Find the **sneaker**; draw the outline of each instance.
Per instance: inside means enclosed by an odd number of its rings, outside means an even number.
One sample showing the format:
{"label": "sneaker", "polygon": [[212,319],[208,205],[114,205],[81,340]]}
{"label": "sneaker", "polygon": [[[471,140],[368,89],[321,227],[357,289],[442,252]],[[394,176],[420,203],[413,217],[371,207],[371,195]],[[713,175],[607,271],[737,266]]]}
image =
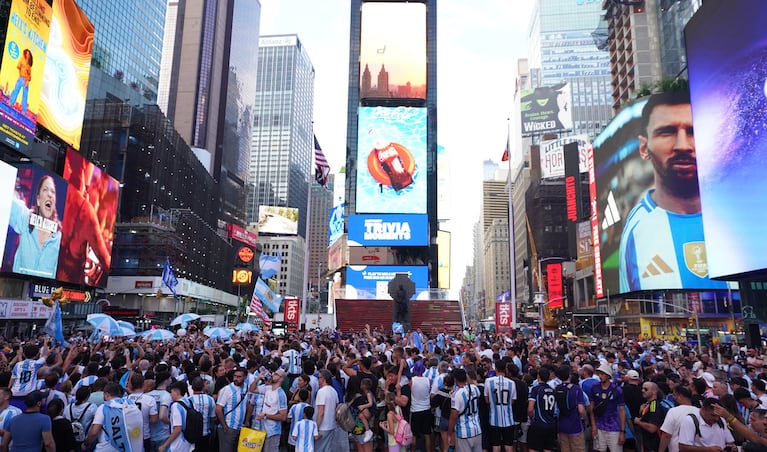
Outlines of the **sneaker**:
{"label": "sneaker", "polygon": [[372,431],[371,430],[367,430],[363,435],[362,439],[364,444],[368,442],[372,439],[374,435]]}

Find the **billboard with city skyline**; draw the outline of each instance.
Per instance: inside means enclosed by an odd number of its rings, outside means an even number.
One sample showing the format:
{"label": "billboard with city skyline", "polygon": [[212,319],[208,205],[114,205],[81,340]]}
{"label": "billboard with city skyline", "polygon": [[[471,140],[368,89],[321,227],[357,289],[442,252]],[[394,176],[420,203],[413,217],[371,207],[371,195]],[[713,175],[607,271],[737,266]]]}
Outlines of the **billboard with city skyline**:
{"label": "billboard with city skyline", "polygon": [[706,253],[697,174],[696,152],[689,95],[686,91],[657,94],[632,102],[624,107],[593,142],[593,175],[588,176],[593,184],[592,209],[596,209],[592,224],[595,266],[595,283],[597,296],[648,290],[683,289],[725,289],[726,283],[710,279]]}
{"label": "billboard with city skyline", "polygon": [[360,107],[358,114],[358,129],[356,207],[356,213],[427,213],[427,174],[426,170],[427,154],[427,114],[425,108],[398,107]]}
{"label": "billboard with city skyline", "polygon": [[405,98],[426,99],[426,4],[416,2],[367,2],[361,6],[360,77],[360,98]]}

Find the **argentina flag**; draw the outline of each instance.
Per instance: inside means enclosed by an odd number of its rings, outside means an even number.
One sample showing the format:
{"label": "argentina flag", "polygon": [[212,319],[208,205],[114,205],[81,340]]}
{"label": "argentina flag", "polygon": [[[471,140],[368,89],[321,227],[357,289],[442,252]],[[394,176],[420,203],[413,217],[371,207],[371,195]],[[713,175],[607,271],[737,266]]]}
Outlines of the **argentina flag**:
{"label": "argentina flag", "polygon": [[274,293],[264,281],[260,278],[258,278],[254,290],[254,294],[262,303],[266,307],[273,313],[279,312],[280,305],[282,304],[282,297]]}
{"label": "argentina flag", "polygon": [[266,279],[272,278],[274,276],[279,272],[282,260],[281,254],[278,252],[276,256],[273,256],[265,254],[261,254],[259,261],[259,265],[261,273],[261,278]]}

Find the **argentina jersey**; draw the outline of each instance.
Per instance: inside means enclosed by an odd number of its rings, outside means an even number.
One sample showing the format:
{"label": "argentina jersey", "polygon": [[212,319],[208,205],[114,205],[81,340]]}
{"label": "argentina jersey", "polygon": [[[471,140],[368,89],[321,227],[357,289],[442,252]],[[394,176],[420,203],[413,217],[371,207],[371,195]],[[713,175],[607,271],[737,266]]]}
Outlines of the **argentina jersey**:
{"label": "argentina jersey", "polygon": [[457,411],[458,415],[455,427],[455,433],[458,438],[471,438],[481,434],[481,430],[478,411],[478,403],[481,396],[479,388],[476,386],[468,384],[456,390],[451,399],[451,408]]}
{"label": "argentina jersey", "polygon": [[621,292],[675,288],[716,289],[726,289],[726,282],[710,280],[706,255],[702,218],[701,214],[677,214],[658,207],[651,197],[655,190],[649,190],[627,217],[620,243],[619,278]]}
{"label": "argentina jersey", "polygon": [[242,427],[246,413],[248,393],[244,387],[237,387],[232,383],[221,389],[217,404],[223,407],[225,421],[230,429],[238,430]]}
{"label": "argentina jersey", "polygon": [[287,373],[291,375],[298,375],[302,373],[301,360],[301,356],[299,352],[293,349],[287,349],[283,354],[283,358],[287,363]]}
{"label": "argentina jersey", "polygon": [[15,365],[12,371],[13,385],[11,389],[14,397],[24,396],[37,389],[38,389],[37,375],[38,371],[45,363],[44,357],[36,360],[27,359],[15,364]]}
{"label": "argentina jersey", "polygon": [[505,377],[497,376],[486,379],[484,390],[484,395],[488,401],[490,410],[489,422],[491,426],[500,427],[509,427],[514,425],[512,406],[513,401],[517,399],[515,382]]}
{"label": "argentina jersey", "polygon": [[295,441],[292,436],[296,425],[299,421],[303,419],[304,408],[309,405],[304,402],[299,402],[291,407],[288,412],[288,416],[290,423],[289,432],[292,432],[288,436],[288,444],[292,446],[296,445]]}
{"label": "argentina jersey", "polygon": [[295,424],[290,433],[290,437],[295,437],[295,441],[296,451],[314,452],[314,448],[315,436],[319,434],[317,425],[313,420],[307,419],[302,419]]}
{"label": "argentina jersey", "polygon": [[200,412],[203,418],[203,435],[205,436],[210,434],[210,422],[211,418],[215,417],[215,402],[211,396],[207,394],[194,394],[188,398],[197,411]]}
{"label": "argentina jersey", "polygon": [[12,405],[8,405],[4,410],[0,411],[0,430],[7,431],[9,427],[10,419],[22,413],[20,409]]}

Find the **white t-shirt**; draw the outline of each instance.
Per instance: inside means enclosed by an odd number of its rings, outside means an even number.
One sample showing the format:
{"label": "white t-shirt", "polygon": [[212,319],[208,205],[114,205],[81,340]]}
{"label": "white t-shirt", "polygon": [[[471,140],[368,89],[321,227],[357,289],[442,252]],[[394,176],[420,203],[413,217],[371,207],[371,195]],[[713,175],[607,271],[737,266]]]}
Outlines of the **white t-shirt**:
{"label": "white t-shirt", "polygon": [[710,426],[703,420],[698,412],[694,414],[698,418],[699,424],[700,435],[696,435],[696,431],[694,421],[688,416],[683,417],[680,423],[679,438],[679,444],[689,445],[699,447],[709,447],[714,446],[724,448],[727,443],[734,443],[734,438],[722,418],[719,423],[716,422]]}
{"label": "white t-shirt", "polygon": [[328,385],[320,388],[316,396],[315,413],[315,421],[317,421],[320,406],[324,406],[324,413],[322,421],[319,425],[319,431],[325,431],[334,430],[336,426],[335,416],[336,406],[338,402],[338,394],[332,386]]}
{"label": "white t-shirt", "polygon": [[410,384],[411,390],[411,412],[421,412],[431,409],[430,402],[430,383],[428,378],[421,376],[414,376],[411,380]]}
{"label": "white t-shirt", "polygon": [[668,452],[679,452],[679,437],[681,420],[691,413],[695,414],[699,412],[699,408],[688,405],[680,405],[669,410],[661,427],[661,431],[672,435],[668,447]]}
{"label": "white t-shirt", "polygon": [[[185,425],[186,409],[178,403],[173,403],[170,408],[171,431],[178,426],[182,426],[182,433],[175,438],[168,447],[168,452],[189,452],[194,449],[194,445],[188,442],[184,436],[183,429]],[[182,399],[187,406],[189,405],[188,399]]]}
{"label": "white t-shirt", "polygon": [[[125,423],[132,451],[138,451],[143,450],[143,436],[142,432],[143,422],[140,411],[137,406],[131,402],[122,403]],[[93,424],[104,426],[110,425],[109,420],[105,420],[104,409],[107,404],[117,407],[121,406],[121,404],[111,400],[98,407],[93,420]],[[100,428],[99,436],[95,451],[102,452],[113,452],[114,450],[105,433],[105,428]]]}
{"label": "white t-shirt", "polygon": [[143,423],[143,431],[144,439],[149,439],[151,435],[150,426],[150,416],[158,414],[157,404],[154,398],[142,392],[129,394],[128,399],[134,402],[141,412]]}

